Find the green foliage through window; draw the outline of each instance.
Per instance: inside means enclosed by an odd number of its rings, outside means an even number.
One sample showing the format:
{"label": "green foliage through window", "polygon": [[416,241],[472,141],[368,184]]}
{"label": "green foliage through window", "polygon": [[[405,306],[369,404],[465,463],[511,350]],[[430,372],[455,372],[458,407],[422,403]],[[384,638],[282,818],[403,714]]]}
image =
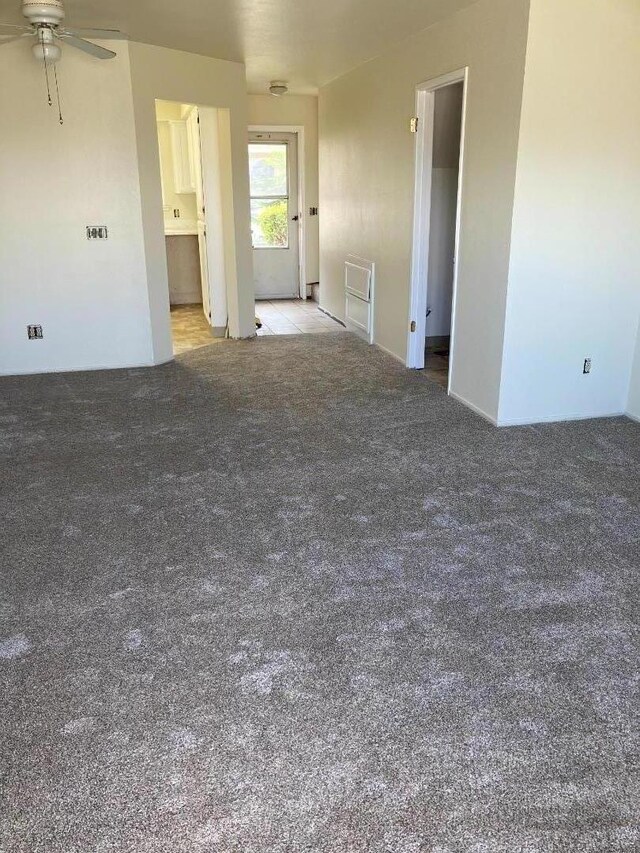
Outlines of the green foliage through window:
{"label": "green foliage through window", "polygon": [[263,207],[257,214],[257,223],[261,232],[264,241],[264,245],[271,247],[286,247],[288,244],[288,202],[285,200],[278,200]]}

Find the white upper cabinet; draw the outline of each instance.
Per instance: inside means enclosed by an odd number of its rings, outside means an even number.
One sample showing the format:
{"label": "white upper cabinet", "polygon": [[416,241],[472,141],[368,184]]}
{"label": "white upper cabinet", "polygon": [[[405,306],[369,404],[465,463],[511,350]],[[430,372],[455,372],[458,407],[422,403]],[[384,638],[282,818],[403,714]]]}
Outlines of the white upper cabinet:
{"label": "white upper cabinet", "polygon": [[168,207],[167,200],[173,188],[169,181],[171,170],[171,164],[167,161],[168,152],[170,151],[169,130],[167,121],[157,121],[159,149],[160,170],[163,208],[167,211]]}
{"label": "white upper cabinet", "polygon": [[195,193],[196,185],[191,149],[187,127],[187,122],[182,120],[173,120],[168,122],[170,133],[173,162],[174,192],[178,194]]}

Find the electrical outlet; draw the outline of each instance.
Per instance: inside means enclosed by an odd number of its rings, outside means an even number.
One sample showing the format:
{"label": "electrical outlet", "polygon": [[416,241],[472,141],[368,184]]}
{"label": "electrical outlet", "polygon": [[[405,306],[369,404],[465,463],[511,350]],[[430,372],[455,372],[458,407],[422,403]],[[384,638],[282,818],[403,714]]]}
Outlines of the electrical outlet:
{"label": "electrical outlet", "polygon": [[43,331],[41,325],[28,325],[27,328],[28,340],[43,339]]}
{"label": "electrical outlet", "polygon": [[317,216],[318,214],[318,207],[310,207],[309,210],[309,215],[312,216]]}
{"label": "electrical outlet", "polygon": [[86,236],[88,240],[93,240],[95,239],[104,240],[108,238],[108,231],[106,226],[86,226]]}
{"label": "electrical outlet", "polygon": [[591,358],[587,358],[584,360],[583,369],[583,374],[590,374],[592,365],[592,361]]}
{"label": "electrical outlet", "polygon": [[180,210],[181,209],[174,209],[173,212],[174,218],[180,218],[181,215]]}

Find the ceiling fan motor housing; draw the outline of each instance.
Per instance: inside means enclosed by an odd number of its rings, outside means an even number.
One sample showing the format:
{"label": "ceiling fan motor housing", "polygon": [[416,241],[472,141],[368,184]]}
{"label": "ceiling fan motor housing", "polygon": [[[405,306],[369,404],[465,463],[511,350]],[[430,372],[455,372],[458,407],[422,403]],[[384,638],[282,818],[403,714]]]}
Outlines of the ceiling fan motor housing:
{"label": "ceiling fan motor housing", "polygon": [[61,57],[61,48],[55,43],[54,34],[47,26],[42,26],[38,28],[37,42],[32,47],[32,52],[36,59],[44,61],[51,64],[57,62]]}
{"label": "ceiling fan motor housing", "polygon": [[42,24],[50,26],[57,26],[63,22],[65,15],[62,0],[22,0],[22,12],[25,18],[35,25]]}

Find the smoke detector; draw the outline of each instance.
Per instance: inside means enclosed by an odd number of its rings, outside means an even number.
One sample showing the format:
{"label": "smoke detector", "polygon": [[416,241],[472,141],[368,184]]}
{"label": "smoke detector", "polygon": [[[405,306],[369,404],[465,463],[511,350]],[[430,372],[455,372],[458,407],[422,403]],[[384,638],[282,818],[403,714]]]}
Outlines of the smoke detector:
{"label": "smoke detector", "polygon": [[288,87],[286,83],[282,81],[272,81],[269,87],[269,91],[272,95],[277,96],[282,96],[288,92]]}

